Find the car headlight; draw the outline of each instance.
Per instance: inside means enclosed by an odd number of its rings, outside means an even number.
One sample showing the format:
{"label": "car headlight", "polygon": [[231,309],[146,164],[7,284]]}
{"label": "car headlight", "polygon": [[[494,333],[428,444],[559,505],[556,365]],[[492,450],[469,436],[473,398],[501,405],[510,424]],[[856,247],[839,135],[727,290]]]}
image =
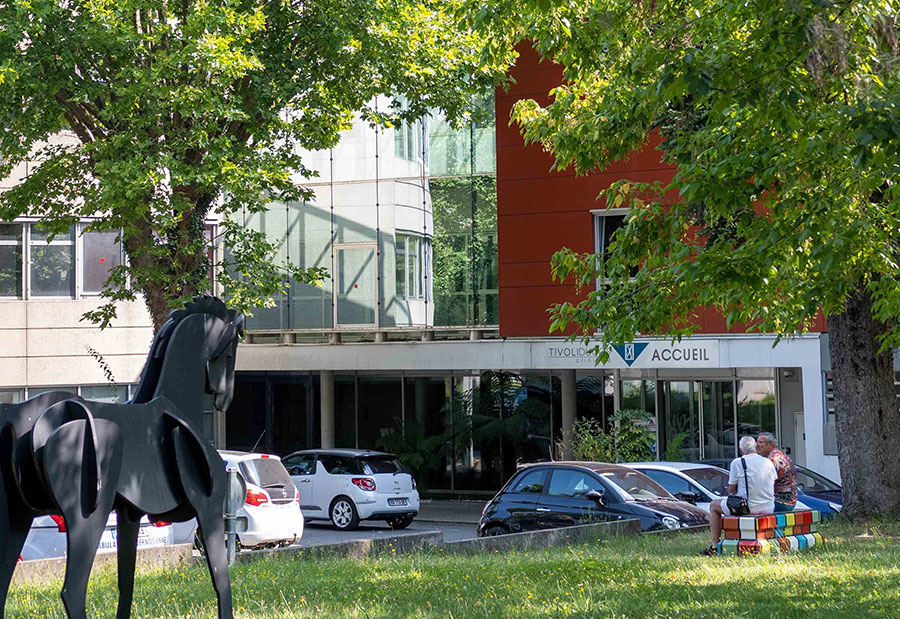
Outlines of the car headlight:
{"label": "car headlight", "polygon": [[837,504],[832,502],[828,502],[829,507],[838,512],[840,512],[842,508],[842,504]]}
{"label": "car headlight", "polygon": [[662,522],[665,527],[672,530],[680,528],[680,523],[677,517],[670,516],[666,516],[662,518]]}

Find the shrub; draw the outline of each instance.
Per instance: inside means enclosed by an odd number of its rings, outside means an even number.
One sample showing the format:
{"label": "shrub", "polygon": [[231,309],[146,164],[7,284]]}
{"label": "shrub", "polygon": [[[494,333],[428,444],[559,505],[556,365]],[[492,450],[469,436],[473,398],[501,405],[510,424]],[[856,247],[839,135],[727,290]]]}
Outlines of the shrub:
{"label": "shrub", "polygon": [[577,460],[607,462],[630,462],[646,460],[652,458],[651,446],[655,437],[648,430],[648,424],[652,417],[644,411],[635,409],[624,409],[615,413],[611,419],[613,425],[609,432],[604,431],[600,423],[594,418],[583,418],[576,421],[574,429],[573,455]]}

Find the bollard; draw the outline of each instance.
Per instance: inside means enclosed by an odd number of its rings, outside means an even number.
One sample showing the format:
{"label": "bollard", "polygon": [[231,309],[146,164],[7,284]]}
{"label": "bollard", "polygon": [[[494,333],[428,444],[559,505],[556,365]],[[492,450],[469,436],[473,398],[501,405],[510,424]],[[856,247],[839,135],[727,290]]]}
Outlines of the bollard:
{"label": "bollard", "polygon": [[235,494],[240,491],[241,484],[238,478],[238,472],[235,466],[229,465],[226,469],[228,480],[228,492],[226,497],[225,514],[227,553],[227,559],[229,564],[233,564],[237,550],[237,539],[236,522],[239,505],[243,504],[244,496],[236,497]]}

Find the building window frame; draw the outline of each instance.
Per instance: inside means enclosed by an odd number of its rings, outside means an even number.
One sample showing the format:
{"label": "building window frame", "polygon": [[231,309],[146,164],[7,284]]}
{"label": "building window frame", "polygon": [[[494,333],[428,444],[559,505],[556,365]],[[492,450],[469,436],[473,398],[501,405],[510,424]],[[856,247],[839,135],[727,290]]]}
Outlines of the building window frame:
{"label": "building window frame", "polygon": [[[397,230],[395,234],[395,291],[398,298],[409,300],[424,300],[428,297],[427,290],[426,270],[428,266],[429,239],[425,236]],[[396,281],[396,276],[401,273],[401,257],[402,263],[403,282]]]}
{"label": "building window frame", "polygon": [[18,294],[12,295],[0,295],[0,298],[7,299],[22,299],[25,295],[26,283],[25,248],[26,236],[25,232],[26,226],[22,222],[15,222],[9,223],[3,222],[3,225],[15,226],[19,226],[20,231],[18,240],[4,240],[0,239],[0,246],[7,247],[14,247],[18,246],[19,250],[18,264],[19,276],[19,285]]}

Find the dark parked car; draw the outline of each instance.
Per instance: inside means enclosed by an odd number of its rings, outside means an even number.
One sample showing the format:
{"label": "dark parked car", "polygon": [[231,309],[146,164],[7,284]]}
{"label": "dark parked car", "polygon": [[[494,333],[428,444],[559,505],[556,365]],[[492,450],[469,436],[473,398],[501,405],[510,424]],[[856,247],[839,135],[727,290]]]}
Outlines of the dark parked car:
{"label": "dark parked car", "polygon": [[479,537],[632,518],[640,519],[642,530],[673,529],[708,524],[708,515],[700,509],[675,498],[661,486],[646,476],[630,468],[612,464],[589,462],[556,462],[529,465],[518,471],[486,507],[478,527]]}
{"label": "dark parked car", "polygon": [[[819,511],[824,518],[834,517],[842,509],[842,489],[840,485],[805,467],[795,464],[798,489],[798,499],[808,507]],[[728,470],[733,459],[729,458],[703,460],[702,462]]]}

